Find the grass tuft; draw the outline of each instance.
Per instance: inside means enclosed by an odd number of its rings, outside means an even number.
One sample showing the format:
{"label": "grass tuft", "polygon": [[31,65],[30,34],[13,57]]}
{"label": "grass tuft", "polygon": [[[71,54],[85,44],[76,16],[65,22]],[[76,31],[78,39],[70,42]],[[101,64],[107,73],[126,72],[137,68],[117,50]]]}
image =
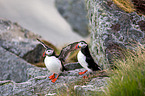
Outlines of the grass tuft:
{"label": "grass tuft", "polygon": [[145,49],[140,47],[138,47],[135,53],[127,52],[128,54],[125,60],[122,60],[116,61],[116,65],[117,69],[114,72],[114,76],[112,76],[108,82],[108,85],[104,92],[105,96],[145,96]]}

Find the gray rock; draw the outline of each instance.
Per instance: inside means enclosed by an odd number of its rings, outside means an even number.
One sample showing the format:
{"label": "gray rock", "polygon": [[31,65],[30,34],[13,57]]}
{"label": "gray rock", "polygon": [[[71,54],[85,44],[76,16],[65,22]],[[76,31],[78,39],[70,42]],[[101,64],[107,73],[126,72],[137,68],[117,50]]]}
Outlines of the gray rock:
{"label": "gray rock", "polygon": [[28,80],[27,72],[27,68],[29,68],[33,67],[33,66],[25,61],[14,54],[7,51],[1,47],[0,48],[0,55],[1,53],[0,58],[0,67],[1,65],[0,70],[0,80],[12,80],[16,82],[23,82]]}
{"label": "gray rock", "polygon": [[0,33],[1,33],[10,29],[11,27],[11,22],[9,21],[0,20]]}
{"label": "gray rock", "polygon": [[20,57],[24,56],[24,54],[25,54],[29,51],[34,49],[37,46],[35,45],[39,43],[37,41],[36,43],[36,38],[41,37],[31,32],[26,29],[22,28],[21,26],[16,23],[13,23],[7,20],[1,19],[0,20],[0,46],[1,46],[7,50],[15,54]]}
{"label": "gray rock", "polygon": [[108,65],[108,63],[112,63],[113,55],[122,57],[124,52],[123,50],[127,48],[132,49],[134,50],[135,46],[136,46],[140,43],[144,45],[145,43],[145,36],[144,32],[145,32],[144,28],[145,24],[145,18],[143,15],[139,15],[136,13],[135,12],[131,13],[127,13],[122,10],[115,5],[111,0],[86,0],[87,9],[88,11],[89,23],[89,27],[91,34],[91,40],[90,49],[93,55],[100,66],[104,68],[107,68],[111,65]]}
{"label": "gray rock", "polygon": [[[90,73],[88,73],[84,74],[84,75],[81,75],[77,74],[81,71],[84,71],[85,69],[79,69],[71,70],[75,68],[80,68],[77,66],[81,66],[77,63],[70,63],[65,65],[66,67],[67,65],[70,70],[69,71],[65,71],[61,73],[58,79],[55,83],[52,83],[51,80],[49,80],[48,76],[53,75],[46,69],[48,68],[39,68],[31,65],[20,58],[14,54],[9,52],[4,49],[0,47],[0,54],[2,54],[0,59],[0,64],[2,64],[0,68],[1,74],[0,74],[2,78],[0,80],[4,80],[2,81],[0,81],[0,95],[5,96],[10,95],[21,96],[23,95],[28,96],[32,96],[45,95],[46,93],[46,96],[52,94],[56,94],[57,90],[58,90],[61,88],[66,88],[66,84],[70,84],[77,81],[77,80],[81,80],[83,77],[85,75]],[[71,67],[72,64],[72,69]]]}
{"label": "gray rock", "polygon": [[83,96],[93,96],[91,95],[95,96],[100,95],[103,91],[102,90],[104,86],[105,88],[107,84],[107,80],[110,78],[106,77],[97,77],[99,78],[94,78],[86,85],[80,86],[82,85],[75,85],[74,88],[75,92],[80,95]]}
{"label": "gray rock", "polygon": [[[42,61],[42,56],[44,49],[42,45],[39,45],[39,42],[35,40],[37,39],[35,38],[39,38],[41,37],[33,33],[28,30],[23,28],[19,25],[16,23],[12,23],[12,22],[8,20],[0,19],[0,46],[7,50],[8,51],[15,54],[16,55],[24,59],[30,63],[37,63],[41,61]],[[32,54],[29,54],[30,53]]]}
{"label": "gray rock", "polygon": [[[39,76],[49,76],[53,74],[49,72],[47,68],[32,67],[31,68],[27,68],[27,75],[29,79]],[[77,62],[75,63],[69,63],[64,65],[67,70],[67,71],[61,73],[60,75],[63,76],[68,76],[68,74],[72,76],[76,75],[77,76],[79,71],[82,70],[86,70],[81,68],[83,67]],[[73,71],[76,70],[76,72]]]}
{"label": "gray rock", "polygon": [[[5,40],[1,40],[2,44],[1,42],[1,47],[2,47],[8,51],[13,53],[20,57],[22,57],[30,51],[34,49],[36,46],[37,42],[34,43],[34,42],[27,39],[24,39],[24,41],[14,40],[16,41]],[[15,39],[14,37],[13,39]]]}
{"label": "gray rock", "polygon": [[29,51],[27,51],[27,52],[22,58],[28,62],[34,64],[41,62],[45,61],[44,60],[43,56],[42,55],[45,50],[45,48],[40,44],[36,45],[36,46],[33,50]]}
{"label": "gray rock", "polygon": [[[0,95],[19,95],[17,96],[23,95],[27,96],[29,95],[33,96],[44,95],[50,93],[56,92],[59,88],[65,87],[65,85],[70,83],[75,82],[83,77],[83,75],[78,75],[78,72],[86,70],[84,69],[79,69],[68,71],[64,71],[66,72],[61,73],[58,79],[55,83],[52,83],[51,80],[48,79],[48,75],[49,75],[52,74],[45,69],[46,68],[37,68],[31,67],[33,68],[29,68],[27,72],[30,72],[28,76],[31,76],[29,80],[25,82],[17,83],[13,82],[15,81],[10,80],[0,81],[0,88],[1,92]],[[34,70],[35,68],[36,70]],[[37,74],[36,73],[37,70]],[[33,73],[34,71],[34,75]],[[46,73],[48,72],[48,74]],[[35,78],[32,78],[33,77]]]}
{"label": "gray rock", "polygon": [[89,34],[88,29],[88,24],[87,13],[85,4],[85,0],[55,0],[55,3],[56,7],[61,15],[67,20],[65,21],[68,21],[71,26],[73,30],[82,36],[87,36]]}
{"label": "gray rock", "polygon": [[82,66],[77,62],[75,63],[69,63],[64,65],[67,70],[73,70],[82,68]]}
{"label": "gray rock", "polygon": [[[82,79],[84,75],[88,74],[90,73],[87,73],[83,75],[78,75],[78,72],[83,71],[86,69],[81,69],[82,67],[77,63],[75,63],[65,64],[65,66],[68,70],[61,73],[58,79],[55,83],[53,83],[47,78],[53,73],[51,73],[45,68],[40,68],[33,66],[27,62],[36,63],[40,61],[42,56],[40,55],[44,49],[40,46],[36,40],[39,36],[34,34],[31,32],[23,28],[19,25],[17,23],[13,23],[7,20],[0,19],[0,69],[0,96],[32,96],[56,94],[54,92],[63,87],[67,87],[64,85],[69,84],[75,82]],[[24,58],[25,60],[21,59]],[[24,61],[26,60],[29,62]]]}

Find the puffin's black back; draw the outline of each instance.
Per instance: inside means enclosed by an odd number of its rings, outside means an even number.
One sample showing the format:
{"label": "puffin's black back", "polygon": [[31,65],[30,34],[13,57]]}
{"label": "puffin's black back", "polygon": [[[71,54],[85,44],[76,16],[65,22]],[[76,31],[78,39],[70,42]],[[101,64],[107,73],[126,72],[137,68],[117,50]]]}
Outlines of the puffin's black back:
{"label": "puffin's black back", "polygon": [[89,50],[88,45],[84,48],[81,48],[81,52],[86,56],[86,61],[88,64],[88,68],[92,69],[94,71],[100,70],[99,65],[95,63],[95,62],[91,55]]}

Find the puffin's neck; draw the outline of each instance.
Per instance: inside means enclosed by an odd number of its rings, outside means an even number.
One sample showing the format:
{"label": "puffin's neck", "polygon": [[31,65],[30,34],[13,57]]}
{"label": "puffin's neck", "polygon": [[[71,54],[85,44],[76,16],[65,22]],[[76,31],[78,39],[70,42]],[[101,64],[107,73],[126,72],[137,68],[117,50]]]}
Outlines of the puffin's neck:
{"label": "puffin's neck", "polygon": [[84,48],[81,48],[81,52],[86,56],[90,56],[90,53],[88,45]]}

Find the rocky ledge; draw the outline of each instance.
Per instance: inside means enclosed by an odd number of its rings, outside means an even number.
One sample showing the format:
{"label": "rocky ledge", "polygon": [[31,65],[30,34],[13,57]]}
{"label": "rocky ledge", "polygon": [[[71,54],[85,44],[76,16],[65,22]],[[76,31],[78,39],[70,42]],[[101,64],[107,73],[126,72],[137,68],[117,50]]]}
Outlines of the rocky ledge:
{"label": "rocky ledge", "polygon": [[[67,86],[68,85],[78,81],[82,81],[83,77],[83,75],[78,75],[78,72],[83,71],[85,70],[77,63],[75,63],[65,64],[65,67],[69,70],[60,74],[59,78],[58,79],[55,83],[52,83],[48,78],[48,76],[52,74],[46,68],[42,68],[34,66],[34,63],[40,62],[42,59],[42,55],[44,50],[42,46],[40,46],[36,40],[36,38],[40,38],[41,37],[33,33],[28,30],[23,28],[19,25],[8,20],[0,19],[0,67],[0,95],[3,96],[7,96],[16,95],[20,96],[23,95],[27,96],[50,95],[57,94],[57,90],[59,90],[62,88],[66,88]],[[90,80],[88,84],[84,85],[74,85],[74,89],[75,89],[77,93],[84,95],[85,95],[86,92],[100,92],[101,87],[106,85],[106,76],[105,78],[96,76],[96,77]],[[29,63],[33,63],[33,65],[31,64]]]}
{"label": "rocky ledge", "polygon": [[[55,83],[52,83],[51,80],[48,79],[48,76],[52,74],[46,70],[48,69],[44,68],[28,68],[27,70],[29,74],[28,75],[28,76],[30,79],[24,82],[18,83],[17,83],[12,80],[8,80],[0,81],[0,86],[1,92],[0,94],[3,95],[22,95],[33,96],[31,95],[35,96],[55,93],[56,95],[57,90],[61,89],[62,88],[66,88],[67,86],[68,85],[77,81],[83,79],[83,76],[79,76],[77,72],[84,71],[84,69],[79,69],[68,71],[61,73],[58,79]],[[85,94],[88,90],[94,92],[99,92],[101,91],[101,87],[104,87],[106,84],[107,77],[98,77],[93,79],[86,85],[80,86],[82,85],[74,85],[74,89],[78,91],[76,92],[80,94]]]}

